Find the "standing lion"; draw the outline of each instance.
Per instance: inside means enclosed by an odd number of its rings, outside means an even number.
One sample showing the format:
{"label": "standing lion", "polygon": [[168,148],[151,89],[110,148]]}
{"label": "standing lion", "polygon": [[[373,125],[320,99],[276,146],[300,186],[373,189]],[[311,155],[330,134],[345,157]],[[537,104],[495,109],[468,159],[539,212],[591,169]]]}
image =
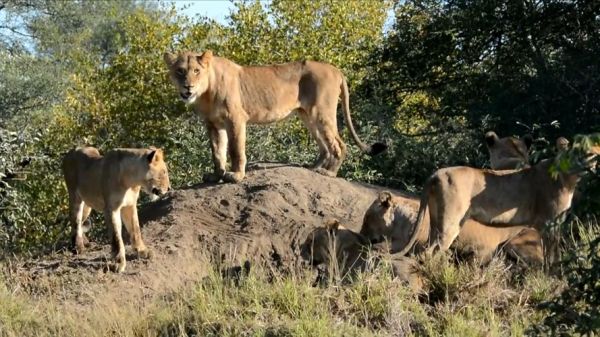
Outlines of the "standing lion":
{"label": "standing lion", "polygon": [[[176,87],[182,100],[188,104],[194,105],[195,111],[203,116],[211,144],[214,172],[205,176],[204,181],[216,182],[222,179],[227,182],[240,182],[245,176],[246,157],[245,150],[247,124],[268,124],[284,119],[292,112],[296,112],[316,141],[319,148],[319,156],[313,167],[319,173],[335,177],[348,151],[338,132],[336,113],[338,100],[341,96],[345,121],[354,140],[363,152],[374,155],[386,150],[386,145],[378,142],[369,147],[361,141],[354,129],[350,116],[348,87],[345,77],[339,69],[326,63],[307,61],[265,66],[241,66],[225,58],[213,56],[211,50],[200,54],[192,52],[164,53],[164,60],[169,69],[170,78]],[[232,160],[232,172],[226,172],[227,149]]]}
{"label": "standing lion", "polygon": [[84,147],[69,151],[64,157],[62,166],[69,197],[69,206],[72,231],[76,252],[80,253],[84,250],[87,239],[84,234],[83,223],[89,215],[92,209],[103,212],[107,228],[112,237],[112,251],[117,264],[116,270],[120,272],[124,271],[126,264],[125,249],[121,233],[123,222],[131,238],[133,247],[140,257],[148,258],[151,254],[142,240],[137,211],[137,201],[141,190],[152,195],[158,195],[166,193],[170,186],[168,173],[162,150],[154,148],[146,149],[115,149],[102,156],[95,147]]}

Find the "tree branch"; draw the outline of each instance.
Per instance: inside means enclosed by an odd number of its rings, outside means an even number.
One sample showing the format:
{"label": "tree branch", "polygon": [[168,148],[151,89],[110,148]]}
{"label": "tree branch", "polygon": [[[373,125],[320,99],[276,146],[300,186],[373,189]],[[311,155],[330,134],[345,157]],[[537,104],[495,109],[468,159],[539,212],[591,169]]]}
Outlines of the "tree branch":
{"label": "tree branch", "polygon": [[34,38],[34,36],[26,33],[24,33],[20,31],[15,28],[8,26],[4,26],[0,25],[0,29],[3,29],[8,30],[15,34],[25,37]]}

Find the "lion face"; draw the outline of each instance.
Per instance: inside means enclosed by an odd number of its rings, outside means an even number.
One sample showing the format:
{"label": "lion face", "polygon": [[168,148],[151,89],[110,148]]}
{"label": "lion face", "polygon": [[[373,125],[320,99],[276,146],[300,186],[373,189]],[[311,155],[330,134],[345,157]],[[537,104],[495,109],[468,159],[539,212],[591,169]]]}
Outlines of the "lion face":
{"label": "lion face", "polygon": [[194,103],[197,97],[201,96],[207,91],[209,84],[209,72],[210,64],[213,55],[211,51],[207,51],[201,54],[190,52],[181,52],[177,54],[167,53],[163,54],[164,60],[168,67],[171,80],[178,90],[180,97],[185,103],[190,104]]}
{"label": "lion face", "polygon": [[491,168],[495,170],[502,170],[522,168],[529,163],[528,151],[532,143],[532,139],[531,136],[527,135],[521,138],[509,137],[499,138],[495,132],[490,131],[485,134],[485,140],[490,156]]}
{"label": "lion face", "polygon": [[151,149],[151,151],[147,154],[145,159],[147,162],[148,168],[142,188],[147,193],[151,195],[159,196],[166,193],[170,188],[170,184],[167,167],[164,158],[163,151],[160,149]]}
{"label": "lion face", "polygon": [[391,193],[387,191],[383,191],[367,210],[365,214],[360,232],[366,239],[372,243],[378,243],[384,241],[386,236],[390,236],[393,229],[394,217],[393,197]]}

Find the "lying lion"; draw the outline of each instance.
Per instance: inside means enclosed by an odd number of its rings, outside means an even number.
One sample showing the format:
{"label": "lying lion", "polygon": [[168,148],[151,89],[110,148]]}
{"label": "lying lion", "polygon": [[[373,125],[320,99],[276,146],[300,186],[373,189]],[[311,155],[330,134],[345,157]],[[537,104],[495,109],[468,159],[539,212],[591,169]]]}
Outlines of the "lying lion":
{"label": "lying lion", "polygon": [[[337,267],[339,275],[343,278],[351,277],[357,272],[363,272],[367,269],[369,257],[369,252],[372,247],[368,240],[360,234],[347,229],[340,224],[338,220],[331,220],[326,222],[324,227],[319,227],[315,229],[309,234],[304,242],[300,247],[300,255],[305,261],[309,262],[314,266],[324,265]],[[420,291],[423,286],[423,282],[418,272],[417,263],[412,259],[401,256],[391,256],[391,263],[393,276],[408,284],[414,291]],[[381,260],[381,254],[376,254],[371,261],[373,265],[378,264]]]}
{"label": "lying lion", "polygon": [[[466,167],[451,167],[438,170],[428,179],[422,194],[418,216],[408,244],[401,250],[400,254],[406,254],[417,240],[425,222],[425,211],[429,209],[431,228],[430,235],[428,252],[432,252],[436,247],[444,251],[448,249],[469,219],[499,227],[514,226],[531,226],[541,231],[546,222],[554,220],[571,206],[571,202],[581,171],[564,172],[556,171],[556,177],[552,177],[551,167],[556,163],[556,159],[546,159],[531,167],[520,170],[496,171]],[[588,153],[585,160],[590,165],[594,155],[600,154],[600,149],[594,147]],[[559,153],[567,149],[568,141],[562,137],[557,140]]]}
{"label": "lying lion", "polygon": [[77,254],[83,252],[87,240],[84,234],[83,223],[89,215],[92,209],[104,212],[106,224],[112,237],[112,251],[117,264],[117,272],[123,272],[126,265],[125,250],[121,232],[122,228],[121,219],[124,223],[131,238],[132,245],[140,257],[147,258],[151,255],[143,242],[138,220],[137,207],[138,196],[141,188],[147,193],[157,195],[166,193],[170,186],[166,163],[164,162],[162,150],[153,148],[147,149],[117,149],[110,151],[103,157],[95,147],[84,147],[68,151],[63,160],[63,171],[69,195],[69,206],[72,225],[72,234]]}
{"label": "lying lion", "polygon": [[[196,111],[204,118],[211,145],[215,173],[204,176],[205,181],[216,182],[222,179],[228,182],[239,182],[245,177],[246,157],[245,151],[246,135],[246,124],[268,124],[284,119],[292,112],[296,112],[316,141],[319,148],[319,156],[314,166],[315,171],[335,177],[348,151],[338,132],[336,113],[338,100],[341,95],[345,121],[354,140],[363,152],[374,155],[385,150],[387,146],[378,142],[369,147],[363,143],[355,132],[350,116],[348,87],[344,76],[340,70],[331,65],[314,61],[307,61],[265,66],[241,66],[225,58],[213,56],[211,50],[200,54],[191,52],[165,53],[164,60],[169,69],[170,77],[184,102],[194,105]],[[232,161],[232,172],[226,172],[227,149]]]}
{"label": "lying lion", "polygon": [[[498,249],[502,249],[512,256],[529,264],[542,264],[543,256],[540,236],[537,230],[521,226],[496,227],[488,226],[473,220],[467,220],[461,230],[456,243],[456,248],[461,252],[473,252],[474,258],[483,263],[487,263]],[[400,251],[408,243],[410,236],[410,231],[418,213],[419,203],[418,199],[394,196],[389,192],[381,192],[365,213],[361,234],[374,242],[386,239],[392,243],[392,252]],[[491,131],[485,134],[485,142],[490,155],[492,169],[505,169],[528,166],[528,151],[532,142],[530,136],[525,136],[520,139],[512,137],[499,138],[495,132]],[[416,252],[421,251],[428,242],[430,231],[430,220],[426,212],[421,229],[416,235]]]}

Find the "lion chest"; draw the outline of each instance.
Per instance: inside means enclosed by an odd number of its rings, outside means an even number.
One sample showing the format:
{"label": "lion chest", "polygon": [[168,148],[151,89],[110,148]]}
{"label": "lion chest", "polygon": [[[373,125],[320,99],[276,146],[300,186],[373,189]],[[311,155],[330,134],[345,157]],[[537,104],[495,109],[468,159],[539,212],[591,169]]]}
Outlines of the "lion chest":
{"label": "lion chest", "polygon": [[121,207],[134,206],[137,204],[137,200],[139,196],[140,188],[139,186],[137,187],[127,189],[124,195],[121,203]]}

